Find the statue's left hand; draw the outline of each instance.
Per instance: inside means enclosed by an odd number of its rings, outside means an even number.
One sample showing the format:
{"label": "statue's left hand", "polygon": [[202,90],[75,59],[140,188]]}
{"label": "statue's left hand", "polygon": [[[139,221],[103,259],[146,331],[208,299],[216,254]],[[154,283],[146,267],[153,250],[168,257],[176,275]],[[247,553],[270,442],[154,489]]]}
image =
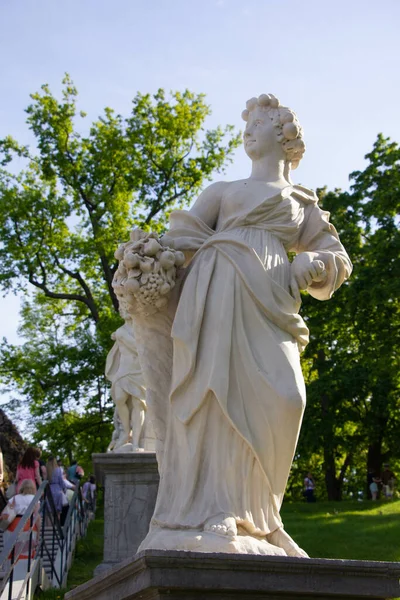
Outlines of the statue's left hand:
{"label": "statue's left hand", "polygon": [[291,271],[290,286],[293,297],[300,303],[301,301],[300,290],[305,290],[314,282],[322,282],[327,276],[324,261],[317,259],[315,259],[313,253],[304,252],[297,255],[294,259],[291,265]]}

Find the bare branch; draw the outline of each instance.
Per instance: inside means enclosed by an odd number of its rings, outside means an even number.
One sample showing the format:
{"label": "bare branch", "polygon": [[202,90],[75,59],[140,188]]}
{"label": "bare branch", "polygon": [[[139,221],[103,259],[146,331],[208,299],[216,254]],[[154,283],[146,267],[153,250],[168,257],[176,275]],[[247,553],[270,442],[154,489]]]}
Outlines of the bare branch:
{"label": "bare branch", "polygon": [[[75,184],[78,189],[81,196],[88,211],[93,233],[96,240],[99,227],[98,224],[99,216],[94,214],[98,206],[92,202],[82,188],[78,180],[74,170],[73,175]],[[103,249],[99,247],[99,254],[105,280],[114,308],[118,313],[119,309],[119,304],[112,285],[113,273],[111,269],[105,253]],[[67,149],[66,152],[67,158],[71,165],[75,168],[75,162],[69,151]]]}
{"label": "bare branch", "polygon": [[72,294],[64,292],[53,292],[47,285],[47,274],[38,254],[36,256],[42,275],[42,281],[38,281],[35,277],[32,267],[29,264],[28,271],[28,281],[33,285],[43,291],[47,297],[54,299],[69,300],[77,301],[85,304],[89,309],[92,315],[93,319],[96,323],[99,321],[99,316],[96,310],[93,312],[89,300],[85,296],[78,294]]}
{"label": "bare branch", "polygon": [[72,271],[60,263],[59,259],[55,255],[54,260],[56,264],[64,273],[77,281],[80,285],[84,291],[87,299],[89,308],[93,318],[96,323],[99,321],[99,316],[95,301],[89,287],[83,278],[81,274],[77,271]]}
{"label": "bare branch", "polygon": [[190,187],[189,189],[184,188],[180,192],[176,193],[163,202],[161,202],[161,193],[158,200],[157,199],[155,204],[146,218],[144,222],[145,225],[148,225],[153,217],[160,211],[165,208],[168,204],[172,204],[176,200],[184,195],[190,191]]}

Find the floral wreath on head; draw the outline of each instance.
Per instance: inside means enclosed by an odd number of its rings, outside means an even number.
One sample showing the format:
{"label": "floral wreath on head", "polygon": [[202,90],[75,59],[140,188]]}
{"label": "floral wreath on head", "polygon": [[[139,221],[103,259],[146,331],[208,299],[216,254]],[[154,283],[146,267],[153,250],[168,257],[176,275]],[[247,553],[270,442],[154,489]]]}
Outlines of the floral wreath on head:
{"label": "floral wreath on head", "polygon": [[247,122],[251,111],[258,107],[266,112],[276,129],[277,137],[278,141],[281,142],[287,161],[291,162],[291,168],[296,169],[305,152],[306,147],[303,138],[303,130],[299,122],[296,114],[289,108],[281,105],[278,99],[272,94],[261,94],[258,98],[254,97],[247,101],[246,108],[242,113],[243,120]]}

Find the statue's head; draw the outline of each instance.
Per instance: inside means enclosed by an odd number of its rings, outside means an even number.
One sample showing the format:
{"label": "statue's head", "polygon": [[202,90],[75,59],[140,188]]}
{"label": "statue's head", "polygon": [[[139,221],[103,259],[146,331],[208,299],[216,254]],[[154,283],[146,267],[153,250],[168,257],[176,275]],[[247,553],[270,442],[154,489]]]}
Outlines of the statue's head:
{"label": "statue's head", "polygon": [[244,134],[245,151],[252,160],[266,157],[273,152],[289,164],[291,169],[296,169],[305,151],[305,144],[302,138],[303,132],[295,113],[287,107],[281,106],[278,99],[271,94],[263,94],[256,98],[252,98],[246,102],[246,108],[242,113],[242,117],[247,123]]}

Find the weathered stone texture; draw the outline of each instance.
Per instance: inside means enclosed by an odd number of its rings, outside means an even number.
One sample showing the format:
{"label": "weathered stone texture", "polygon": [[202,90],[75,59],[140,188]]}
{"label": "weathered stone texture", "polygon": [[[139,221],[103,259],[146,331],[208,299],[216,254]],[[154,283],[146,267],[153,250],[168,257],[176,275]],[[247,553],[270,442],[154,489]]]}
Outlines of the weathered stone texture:
{"label": "weathered stone texture", "polygon": [[155,453],[140,453],[122,454],[112,453],[92,455],[97,477],[103,483],[105,490],[104,517],[104,555],[103,562],[96,570],[96,574],[135,555],[140,544],[148,532],[149,525],[154,509],[157,494],[159,477]]}
{"label": "weathered stone texture", "polygon": [[400,563],[330,560],[263,556],[152,551],[148,550],[68,593],[64,600],[157,600],[163,598],[170,600],[226,600],[230,599],[251,600],[301,600],[357,600],[365,599],[374,600],[400,597]]}

